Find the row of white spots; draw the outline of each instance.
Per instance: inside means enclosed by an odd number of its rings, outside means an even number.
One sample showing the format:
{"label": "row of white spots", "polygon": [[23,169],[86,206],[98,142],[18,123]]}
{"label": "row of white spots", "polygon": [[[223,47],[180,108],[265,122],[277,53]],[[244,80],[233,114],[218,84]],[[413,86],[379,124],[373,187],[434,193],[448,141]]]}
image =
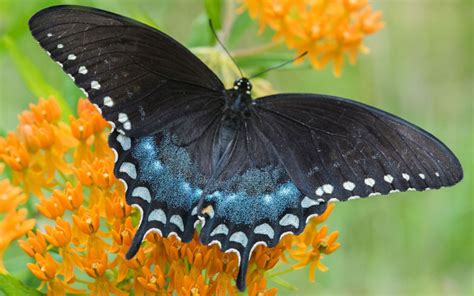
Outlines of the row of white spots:
{"label": "row of white spots", "polygon": [[125,130],[130,130],[131,128],[131,123],[129,119],[128,118],[127,114],[123,113],[119,113],[118,116],[118,121],[122,123]]}
{"label": "row of white spots", "polygon": [[[154,221],[161,222],[159,223],[166,224],[167,222],[167,218],[165,212],[161,209],[156,209],[152,211],[148,217],[149,222]],[[184,223],[182,217],[178,215],[172,215],[169,220],[170,223],[176,225],[183,233],[184,229]]]}
{"label": "row of white spots", "polygon": [[[280,218],[279,224],[282,226],[292,226],[297,229],[299,226],[299,219],[295,214],[287,213],[281,220]],[[273,239],[275,235],[274,229],[267,223],[262,223],[254,228],[254,233],[268,236],[271,239]],[[230,236],[229,241],[236,242],[240,244],[244,247],[248,244],[248,239],[245,233],[240,231],[234,233]],[[218,235],[223,235],[227,236],[229,233],[229,228],[223,223],[221,223],[213,229],[213,230],[210,234],[211,237]]]}
{"label": "row of white spots", "polygon": [[[321,196],[326,193],[327,194],[332,194],[334,187],[328,183],[317,188],[315,192],[317,196]],[[347,181],[343,183],[343,188],[347,190],[348,191],[352,191],[355,189],[356,185],[352,182],[351,181]],[[366,178],[364,181],[365,184],[370,187],[374,187],[375,183],[376,183],[374,179],[372,178]],[[394,180],[393,176],[389,174],[383,176],[384,181],[391,184]],[[407,181],[411,180],[410,179],[410,175],[406,174],[407,173],[402,173],[402,177]],[[427,177],[422,173],[418,174],[419,177],[424,180]],[[440,177],[440,174],[438,172],[434,172],[437,177]],[[306,201],[307,205],[308,201]]]}

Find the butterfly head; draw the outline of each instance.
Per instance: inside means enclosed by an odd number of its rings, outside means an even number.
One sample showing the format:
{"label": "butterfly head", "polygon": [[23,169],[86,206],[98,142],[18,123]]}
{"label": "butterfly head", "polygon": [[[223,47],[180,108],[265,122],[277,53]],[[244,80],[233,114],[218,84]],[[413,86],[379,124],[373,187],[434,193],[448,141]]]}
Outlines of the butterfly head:
{"label": "butterfly head", "polygon": [[234,83],[233,89],[236,90],[241,93],[246,93],[244,94],[250,95],[252,89],[252,85],[248,79],[243,77],[236,80]]}

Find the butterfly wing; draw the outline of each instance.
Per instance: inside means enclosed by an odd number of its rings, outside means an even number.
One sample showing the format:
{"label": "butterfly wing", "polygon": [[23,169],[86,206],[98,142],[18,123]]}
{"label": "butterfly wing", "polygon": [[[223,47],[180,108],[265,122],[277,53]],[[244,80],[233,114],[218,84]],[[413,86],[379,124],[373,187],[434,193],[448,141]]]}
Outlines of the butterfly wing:
{"label": "butterfly wing", "polygon": [[323,201],[337,200],[341,201],[400,191],[434,189],[452,185],[460,181],[463,175],[460,163],[451,151],[431,134],[393,115],[357,102],[341,98],[322,95],[283,94],[263,98],[256,101],[255,107],[261,124],[260,128],[277,148],[277,152],[286,170],[298,188],[308,196]]}
{"label": "butterfly wing", "polygon": [[115,124],[116,128],[128,136],[136,136],[145,135],[167,129],[176,123],[176,118],[187,118],[198,115],[210,105],[221,104],[224,87],[214,73],[187,49],[169,36],[155,29],[125,17],[98,9],[76,6],[55,6],[40,11],[30,19],[29,24],[32,34],[49,54],[100,109],[104,117]]}
{"label": "butterfly wing", "polygon": [[[188,50],[170,37],[157,30],[125,17],[97,9],[75,6],[56,6],[40,11],[31,18],[29,25],[32,33],[40,44],[97,106],[105,118],[115,127],[109,137],[109,145],[116,152],[115,175],[125,183],[127,203],[140,207],[142,219],[127,256],[129,258],[134,256],[147,232],[156,229],[165,236],[173,233],[186,242],[192,238],[197,214],[193,209],[205,183],[211,174],[210,159],[211,155],[207,152],[223,102],[224,87],[215,74]],[[192,165],[193,160],[199,160],[196,165]]]}

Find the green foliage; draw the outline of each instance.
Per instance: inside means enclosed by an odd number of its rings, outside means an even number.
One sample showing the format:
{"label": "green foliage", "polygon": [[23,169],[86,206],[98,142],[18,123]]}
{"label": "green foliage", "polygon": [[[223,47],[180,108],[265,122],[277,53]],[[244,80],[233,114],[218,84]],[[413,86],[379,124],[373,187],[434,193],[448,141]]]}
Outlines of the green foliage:
{"label": "green foliage", "polygon": [[72,112],[71,108],[61,93],[54,87],[46,82],[41,70],[36,67],[30,59],[26,56],[9,36],[4,36],[0,41],[0,48],[5,48],[9,53],[15,64],[17,69],[30,90],[35,96],[40,97],[47,95],[53,95],[58,101],[62,110],[63,117],[67,119]]}
{"label": "green foliage", "polygon": [[209,24],[209,18],[207,14],[203,13],[196,17],[193,21],[191,27],[191,32],[189,40],[187,42],[187,46],[192,47],[201,47],[208,46],[212,45],[215,41],[214,37],[210,29]]}
{"label": "green foliage", "polygon": [[36,290],[25,285],[21,281],[14,277],[8,274],[0,274],[0,291],[4,293],[7,296],[15,296],[19,295],[26,296],[40,296],[44,294]]}
{"label": "green foliage", "polygon": [[246,31],[253,27],[251,26],[256,27],[254,22],[250,17],[247,12],[246,12],[237,16],[232,26],[231,31],[228,37],[227,41],[227,45],[229,48],[233,48],[238,47],[239,43],[244,36]]}
{"label": "green foliage", "polygon": [[212,22],[213,25],[216,31],[221,29],[222,27],[222,20],[221,15],[222,17],[222,12],[223,0],[204,0],[204,4],[207,15]]}

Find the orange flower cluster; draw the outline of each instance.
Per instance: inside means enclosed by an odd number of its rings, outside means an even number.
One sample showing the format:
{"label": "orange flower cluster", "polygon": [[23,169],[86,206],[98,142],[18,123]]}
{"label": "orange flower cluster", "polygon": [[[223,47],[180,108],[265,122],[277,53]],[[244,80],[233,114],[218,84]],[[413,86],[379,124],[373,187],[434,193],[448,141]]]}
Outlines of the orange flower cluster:
{"label": "orange flower cluster", "polygon": [[[35,219],[27,219],[27,210],[24,208],[19,208],[19,206],[24,204],[27,200],[27,196],[23,193],[21,189],[12,185],[8,180],[0,180],[0,260],[0,273],[8,272],[6,271],[3,261],[3,256],[5,251],[11,242],[21,237],[33,228],[35,224]],[[0,173],[4,170],[0,163]]]}
{"label": "orange flower cluster", "polygon": [[[26,239],[19,241],[20,247],[35,260],[27,266],[42,283],[41,287],[50,295],[80,294],[103,295],[127,295],[131,292],[135,295],[236,295],[235,279],[238,271],[238,259],[234,253],[222,253],[216,245],[210,246],[200,245],[197,234],[190,243],[182,243],[173,236],[164,238],[155,233],[150,233],[135,257],[130,260],[124,259],[140,217],[125,201],[123,185],[113,175],[114,155],[107,145],[108,125],[88,100],[80,99],[78,105],[78,117],[70,117],[69,125],[59,121],[60,111],[56,102],[52,98],[31,106],[31,110],[20,115],[20,122],[17,132],[0,139],[0,160],[10,167],[14,182],[38,198],[37,211],[50,222],[38,227],[35,232],[29,231]],[[247,279],[249,295],[276,295],[277,289],[267,287],[267,282],[272,277],[266,273],[280,261],[288,262],[288,256],[297,261],[292,269],[309,265],[312,280],[315,267],[325,270],[320,262],[322,254],[329,254],[340,246],[335,242],[337,232],[328,235],[325,227],[319,229],[318,224],[325,220],[331,211],[332,207],[323,215],[313,219],[301,236],[288,236],[275,248],[257,247],[251,260]],[[12,206],[16,200],[23,202],[26,197],[16,189],[3,196],[4,186],[0,186],[0,211],[4,208],[3,199]],[[32,221],[28,220],[21,234],[30,229]],[[7,217],[2,223],[18,223]]]}
{"label": "orange flower cluster", "polygon": [[367,53],[369,49],[363,45],[363,38],[380,30],[384,26],[381,20],[382,13],[379,11],[373,12],[367,0],[241,0],[242,4],[241,11],[248,10],[252,18],[258,18],[261,30],[267,26],[276,32],[273,40],[284,40],[288,47],[297,50],[298,54],[306,52],[313,67],[319,70],[329,63],[333,61],[333,73],[337,76],[341,75],[345,54],[348,58],[350,63],[355,64],[358,52]]}

